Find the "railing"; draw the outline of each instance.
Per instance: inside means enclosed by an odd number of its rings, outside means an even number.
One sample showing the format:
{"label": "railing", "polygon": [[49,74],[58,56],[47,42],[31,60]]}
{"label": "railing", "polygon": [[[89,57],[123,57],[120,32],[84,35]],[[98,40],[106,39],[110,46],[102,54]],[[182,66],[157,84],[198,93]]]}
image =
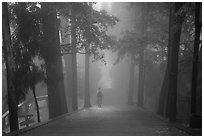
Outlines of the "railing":
{"label": "railing", "polygon": [[[27,114],[25,112],[27,111],[22,111],[24,112],[19,114],[22,114],[18,116],[19,118],[19,125],[22,126],[26,126],[26,127],[30,126],[30,124],[34,123],[34,121],[32,117],[35,115],[31,114]],[[10,131],[9,128],[9,111],[7,110],[2,116],[2,127],[3,133],[8,133]],[[45,95],[41,96],[38,96],[37,99],[39,101],[43,100],[47,100],[48,96],[49,95]],[[25,104],[24,102],[22,104],[21,102],[18,106],[20,112],[21,109],[20,108],[26,105]],[[28,106],[30,105],[29,103]]]}

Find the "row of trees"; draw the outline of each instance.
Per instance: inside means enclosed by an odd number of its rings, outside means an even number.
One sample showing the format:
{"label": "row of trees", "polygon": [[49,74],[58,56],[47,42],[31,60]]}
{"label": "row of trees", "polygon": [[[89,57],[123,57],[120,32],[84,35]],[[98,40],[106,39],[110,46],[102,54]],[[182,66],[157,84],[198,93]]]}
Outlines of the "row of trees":
{"label": "row of trees", "polygon": [[[196,96],[198,64],[199,64],[198,57],[200,50],[201,16],[201,3],[136,3],[131,5],[137,12],[142,14],[135,14],[135,28],[131,31],[124,32],[124,35],[115,46],[115,41],[109,36],[105,34],[109,26],[113,27],[118,21],[116,17],[109,15],[104,11],[97,11],[93,9],[93,3],[81,2],[83,3],[26,3],[3,3],[2,7],[3,15],[3,55],[7,71],[9,116],[10,122],[10,131],[18,130],[18,103],[24,99],[28,89],[32,89],[35,96],[35,84],[40,81],[44,81],[47,83],[49,108],[49,117],[53,118],[68,112],[66,101],[62,63],[62,55],[69,54],[70,65],[66,65],[71,71],[70,81],[66,81],[72,83],[68,89],[71,93],[72,109],[77,111],[77,66],[76,53],[85,54],[85,100],[84,107],[90,107],[89,80],[89,59],[91,54],[97,60],[102,59],[103,55],[99,50],[108,49],[118,50],[118,56],[117,63],[126,55],[131,56],[130,73],[130,79],[128,97],[128,104],[133,104],[134,70],[135,64],[139,64],[138,106],[144,107],[145,78],[146,68],[151,64],[160,64],[162,68],[166,64],[166,69],[161,89],[159,101],[158,114],[168,117],[170,121],[176,121],[177,89],[177,82],[178,70],[181,60],[187,61],[188,57],[188,53],[194,43],[193,60],[193,66],[191,99],[192,107],[191,113],[196,113],[196,107],[195,100]],[[66,44],[60,45],[59,30],[67,30],[69,35],[64,38],[70,39]],[[40,65],[35,64],[34,57],[44,61],[44,64]],[[60,25],[60,16],[66,20],[66,24],[64,28]]]}
{"label": "row of trees", "polygon": [[[100,49],[109,49],[113,41],[106,33],[108,26],[114,26],[118,20],[116,17],[109,15],[104,11],[98,11],[94,10],[91,3],[84,2],[80,3],[37,3],[3,3],[3,44],[4,50],[3,52],[6,65],[8,88],[8,102],[9,110],[10,130],[13,131],[18,130],[18,103],[25,98],[25,95],[29,89],[33,89],[34,94],[35,96],[35,84],[42,80],[46,82],[48,91],[48,98],[49,118],[53,118],[68,112],[66,101],[62,63],[62,56],[66,54],[72,54],[72,65],[67,67],[72,69],[72,88],[70,88],[72,93],[73,110],[77,110],[78,107],[77,102],[77,83],[76,53],[81,53],[86,54],[86,70],[87,74],[85,82],[86,87],[85,96],[85,107],[90,107],[89,84],[89,55],[94,55],[95,59],[100,59],[104,57],[100,53]],[[60,45],[59,31],[60,29],[60,23],[59,16],[66,18],[68,22],[66,29],[70,32],[71,43]],[[36,65],[34,61],[36,57],[45,62],[41,65]]]}
{"label": "row of trees", "polygon": [[[70,81],[72,84],[71,88],[72,92],[71,97],[73,97],[72,106],[72,110],[77,110],[77,82],[77,76],[76,57],[76,53],[83,54],[85,54],[85,101],[84,106],[86,107],[90,107],[89,81],[89,59],[90,55],[93,55],[94,59],[98,60],[103,58],[103,56],[100,52],[100,50],[107,49],[109,49],[112,44],[113,44],[113,40],[108,35],[107,37],[106,32],[108,28],[108,26],[113,27],[116,23],[118,20],[115,16],[110,16],[104,11],[99,12],[92,9],[92,3],[86,3],[88,4],[83,6],[82,8],[80,4],[76,4],[70,5],[72,10],[71,9],[71,14],[70,18],[65,18],[66,22],[65,20],[66,25],[63,26],[62,31],[65,32],[64,30],[69,30],[69,28],[71,28],[71,44],[69,40],[65,42],[68,43],[63,45],[64,51],[64,53],[68,54],[72,54],[72,61],[70,61],[72,65],[72,80]],[[69,32],[65,33],[63,34],[67,36],[70,36]],[[66,37],[63,39],[69,39],[70,37]],[[83,9],[81,10],[75,10],[77,9]],[[77,15],[81,15],[82,16],[77,16]],[[72,37],[75,36],[77,37]]]}
{"label": "row of trees", "polygon": [[[166,68],[159,98],[158,110],[157,113],[168,118],[171,121],[176,121],[177,104],[177,100],[178,78],[178,66],[181,70],[185,70],[186,65],[181,64],[185,62],[190,67],[193,61],[193,68],[191,88],[191,114],[196,113],[196,94],[198,75],[197,73],[199,72],[198,67],[199,62],[198,57],[200,49],[201,11],[201,3],[137,3],[131,6],[135,9],[135,19],[135,28],[131,31],[125,32],[123,38],[120,39],[117,47],[118,51],[118,58],[116,62],[128,55],[131,59],[130,68],[129,93],[128,91],[128,104],[133,104],[133,92],[135,64],[138,64],[139,68],[138,88],[137,105],[140,107],[144,107],[144,96],[145,92],[144,88],[145,84],[144,83],[146,67],[147,68],[152,66],[149,64],[159,64],[162,70]],[[193,46],[194,48],[193,53],[189,53],[191,50]]]}
{"label": "row of trees", "polygon": [[[177,93],[178,85],[177,87],[178,81],[178,76],[179,54],[180,54],[179,50],[181,46],[180,39],[181,41],[182,24],[189,19],[188,14],[195,17],[194,18],[194,22],[193,20],[195,31],[193,32],[188,32],[188,34],[194,33],[194,44],[192,45],[194,48],[193,54],[197,54],[197,52],[199,49],[200,42],[198,42],[200,39],[200,31],[201,27],[199,17],[201,3],[173,3],[171,4],[170,5],[169,26],[169,36],[168,45],[167,64],[165,76],[162,87],[163,89],[161,92],[158,113],[167,117],[171,121],[176,121],[177,103]],[[196,108],[194,104],[196,101],[196,97],[192,96],[197,94],[196,89],[191,90],[191,95],[192,93],[191,100],[191,114],[196,113]],[[197,67],[198,62],[198,58],[193,57],[192,61],[194,62],[193,65],[193,70],[194,70],[195,67],[198,73]],[[197,80],[198,79],[198,75],[193,71],[192,75],[192,79],[193,81]],[[195,84],[194,82],[191,84],[191,88],[193,88],[197,87],[197,81]],[[186,12],[191,11],[191,14]],[[197,64],[195,64],[196,61]],[[162,93],[167,93],[165,94]]]}

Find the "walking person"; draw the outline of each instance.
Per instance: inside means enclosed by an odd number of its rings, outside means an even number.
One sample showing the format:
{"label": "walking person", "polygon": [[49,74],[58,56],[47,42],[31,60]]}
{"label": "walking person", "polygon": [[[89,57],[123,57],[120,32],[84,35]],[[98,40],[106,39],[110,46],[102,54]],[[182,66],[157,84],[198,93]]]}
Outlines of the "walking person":
{"label": "walking person", "polygon": [[102,100],[103,94],[101,90],[101,88],[99,88],[97,92],[97,103],[99,108],[103,107],[102,106]]}

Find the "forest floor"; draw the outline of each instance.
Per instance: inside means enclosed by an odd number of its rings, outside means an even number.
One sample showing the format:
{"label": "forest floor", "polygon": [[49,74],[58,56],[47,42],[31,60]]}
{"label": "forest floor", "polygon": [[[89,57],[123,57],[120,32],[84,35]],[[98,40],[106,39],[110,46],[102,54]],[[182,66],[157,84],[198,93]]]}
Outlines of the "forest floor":
{"label": "forest floor", "polygon": [[149,112],[139,108],[133,107],[114,107],[106,106],[108,107],[99,108],[94,106],[90,108],[84,109],[74,113],[50,122],[49,123],[36,128],[30,130],[21,134],[21,135],[34,136],[187,136],[188,134],[167,123],[167,122],[163,120],[159,117]]}

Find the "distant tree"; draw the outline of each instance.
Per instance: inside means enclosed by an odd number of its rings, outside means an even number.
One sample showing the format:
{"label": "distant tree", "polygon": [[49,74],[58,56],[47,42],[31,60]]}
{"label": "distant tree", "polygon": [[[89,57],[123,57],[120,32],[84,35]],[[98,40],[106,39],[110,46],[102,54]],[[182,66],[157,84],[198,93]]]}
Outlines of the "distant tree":
{"label": "distant tree", "polygon": [[[89,78],[88,74],[89,70],[89,59],[90,55],[93,55],[95,60],[98,60],[103,58],[103,54],[100,53],[100,50],[110,48],[110,45],[114,42],[106,33],[108,26],[114,26],[118,20],[116,17],[108,15],[107,12],[103,11],[97,11],[93,9],[92,4],[93,3],[71,3],[70,7],[71,11],[70,12],[71,14],[64,13],[63,16],[70,18],[71,26],[71,33],[72,43],[71,48],[69,44],[64,46],[63,49],[68,49],[67,51],[65,50],[64,54],[74,54],[78,53],[82,54],[86,54],[85,72],[85,101],[84,106],[89,108],[90,104],[89,83]],[[74,100],[75,101],[76,101],[77,97],[75,95]],[[75,48],[74,52],[70,49]],[[76,63],[76,60],[74,59],[73,63]],[[76,102],[72,103],[76,106]],[[73,90],[73,93],[78,93]],[[73,71],[77,69],[73,68]],[[73,72],[74,75],[77,72]]]}
{"label": "distant tree", "polygon": [[[129,56],[133,53],[134,57],[135,64],[139,64],[139,71],[138,92],[138,106],[142,107],[144,103],[143,98],[144,100],[144,83],[145,69],[144,71],[145,63],[145,52],[146,48],[150,45],[159,52],[152,52],[154,56],[152,56],[152,62],[156,62],[161,61],[164,56],[162,55],[164,50],[165,38],[163,31],[165,27],[165,22],[163,22],[165,16],[162,14],[166,14],[166,11],[165,4],[151,3],[136,3],[131,6],[136,9],[135,13],[135,26],[133,30],[124,32],[123,34],[123,38],[120,39],[116,48],[117,50],[118,48],[118,57],[116,61],[116,63],[125,57],[125,55],[129,55]],[[160,50],[161,48],[162,52]]]}
{"label": "distant tree", "polygon": [[[107,29],[109,26],[112,27],[118,22],[118,19],[116,17],[109,15],[105,12],[100,10],[101,14],[99,14],[94,10],[93,9],[92,4],[89,3],[90,8],[91,7],[88,17],[89,21],[85,21],[86,27],[83,31],[83,37],[85,41],[85,53],[86,51],[85,60],[85,101],[84,105],[85,107],[89,107],[91,106],[90,102],[89,83],[89,67],[90,61],[89,59],[91,54],[94,55],[94,56],[96,60],[104,58],[103,57],[103,56],[98,58],[99,55],[100,54],[93,51],[92,51],[94,46],[95,47],[102,50],[107,49],[109,49],[113,44],[114,46],[114,41],[112,37],[107,35],[106,33]],[[93,32],[89,30],[96,30]]]}
{"label": "distant tree", "polygon": [[138,64],[138,60],[139,52],[138,50],[140,46],[139,39],[136,32],[132,32],[128,31],[126,32],[125,32],[123,37],[120,39],[119,40],[116,49],[118,49],[118,56],[114,64],[116,64],[126,56],[130,57],[130,74],[128,94],[128,104],[131,105],[133,104],[133,99],[134,81],[134,76],[135,72],[134,67],[137,62]]}
{"label": "distant tree", "polygon": [[[145,92],[144,88],[145,84],[145,66],[151,66],[151,63],[157,63],[163,61],[165,56],[165,52],[164,50],[166,38],[165,34],[166,28],[165,30],[166,24],[166,19],[165,17],[167,12],[165,3],[139,3],[141,10],[140,20],[139,24],[136,24],[140,27],[139,29],[141,36],[139,43],[140,41],[141,46],[139,50],[139,67],[138,96],[138,106],[143,108],[144,104],[144,98]],[[150,49],[148,48],[156,49],[157,53],[152,50],[151,57],[152,58],[148,58],[151,56],[146,54],[147,49]]]}
{"label": "distant tree", "polygon": [[131,55],[130,66],[130,74],[129,79],[130,77],[129,81],[129,85],[128,96],[128,105],[133,105],[133,99],[134,85],[134,72],[135,68],[134,57],[135,56]]}

